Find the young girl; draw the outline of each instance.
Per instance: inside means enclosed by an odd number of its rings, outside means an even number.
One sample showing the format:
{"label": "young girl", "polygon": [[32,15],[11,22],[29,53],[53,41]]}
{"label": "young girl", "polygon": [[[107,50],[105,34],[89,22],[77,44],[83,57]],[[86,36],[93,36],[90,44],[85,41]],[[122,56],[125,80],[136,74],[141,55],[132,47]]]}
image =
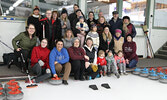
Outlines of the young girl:
{"label": "young girl", "polygon": [[99,36],[97,32],[97,28],[96,24],[95,24],[91,26],[91,30],[86,37],[86,38],[91,37],[93,41],[93,45],[97,52],[99,45]]}
{"label": "young girl", "polygon": [[81,40],[81,44],[80,47],[83,47],[85,37],[86,33],[84,32],[89,30],[88,24],[87,26],[87,23],[84,22],[84,17],[82,16],[79,17],[79,22],[77,22],[76,27],[79,31],[80,29],[80,33],[77,34],[77,37]]}
{"label": "young girl", "polygon": [[116,56],[115,54],[115,58],[117,66],[119,67],[120,72],[121,76],[122,74],[127,75],[126,70],[126,65],[125,60],[123,56],[123,53],[120,49],[117,54]]}
{"label": "young girl", "polygon": [[111,74],[111,69],[112,71],[118,79],[120,76],[118,72],[117,66],[113,55],[112,51],[109,51],[107,57],[106,56],[107,64],[107,75],[110,76]]}
{"label": "young girl", "polygon": [[[105,77],[107,70],[107,65],[106,67],[107,63],[107,62],[105,58],[105,52],[102,50],[101,49],[98,53],[97,64],[101,66],[102,68],[101,72],[100,70],[100,75],[102,75],[102,72]],[[102,71],[103,69],[103,73]]]}

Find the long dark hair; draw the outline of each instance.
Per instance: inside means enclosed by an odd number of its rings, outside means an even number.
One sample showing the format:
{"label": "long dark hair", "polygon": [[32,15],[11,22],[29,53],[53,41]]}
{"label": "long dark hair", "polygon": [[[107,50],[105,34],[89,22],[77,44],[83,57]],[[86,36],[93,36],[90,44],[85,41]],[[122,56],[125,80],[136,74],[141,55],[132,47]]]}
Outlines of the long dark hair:
{"label": "long dark hair", "polygon": [[[35,29],[35,25],[33,24],[29,24],[26,28],[25,34],[28,36],[29,36],[28,29],[30,25],[34,26]],[[36,28],[35,31],[33,35],[32,36],[33,38],[36,34]]]}

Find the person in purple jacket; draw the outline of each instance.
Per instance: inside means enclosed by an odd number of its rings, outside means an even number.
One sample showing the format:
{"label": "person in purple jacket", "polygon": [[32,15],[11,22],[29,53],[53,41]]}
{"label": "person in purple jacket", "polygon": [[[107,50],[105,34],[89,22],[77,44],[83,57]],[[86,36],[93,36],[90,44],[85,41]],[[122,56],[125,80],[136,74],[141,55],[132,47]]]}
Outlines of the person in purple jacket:
{"label": "person in purple jacket", "polygon": [[131,34],[128,34],[126,38],[126,41],[128,41],[123,44],[123,48],[124,58],[125,58],[127,67],[131,68],[136,67],[136,65],[138,62],[138,57],[136,53],[136,48],[137,50],[136,44],[133,40],[133,38]]}
{"label": "person in purple jacket", "polygon": [[51,71],[53,75],[53,77],[57,77],[62,71],[64,68],[64,74],[62,82],[63,84],[68,85],[68,82],[67,81],[69,77],[69,75],[71,71],[71,64],[69,62],[69,55],[66,49],[64,48],[63,47],[63,40],[56,40],[56,47],[54,47],[50,53],[49,58],[49,63],[51,70]]}

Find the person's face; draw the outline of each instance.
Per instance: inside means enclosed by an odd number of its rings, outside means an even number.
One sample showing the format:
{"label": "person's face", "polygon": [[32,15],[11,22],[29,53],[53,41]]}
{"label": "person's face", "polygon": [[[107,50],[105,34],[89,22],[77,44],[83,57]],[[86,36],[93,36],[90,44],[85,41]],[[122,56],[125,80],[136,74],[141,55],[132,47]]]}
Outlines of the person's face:
{"label": "person's face", "polygon": [[103,24],[105,20],[103,20],[105,19],[101,17],[99,20],[100,23]]}
{"label": "person's face", "polygon": [[73,7],[75,12],[77,10],[80,9],[76,6]]}
{"label": "person's face", "polygon": [[56,47],[59,52],[63,47],[63,42],[59,41],[58,43],[57,41]]}
{"label": "person's face", "polygon": [[103,16],[103,13],[101,12],[100,11],[98,15],[99,17]]}
{"label": "person's face", "polygon": [[80,43],[80,42],[77,38],[74,42],[74,47],[79,47]]}
{"label": "person's face", "polygon": [[111,57],[113,55],[112,52],[108,52],[108,56]]}
{"label": "person's face", "polygon": [[57,13],[53,13],[53,18],[56,19],[57,19]]}
{"label": "person's face", "polygon": [[47,39],[46,41],[45,39],[41,41],[41,47],[44,48],[47,46]]}
{"label": "person's face", "polygon": [[94,17],[93,13],[90,13],[89,16],[90,19],[93,19]]}
{"label": "person's face", "polygon": [[103,53],[99,56],[101,57],[105,57],[105,54]]}
{"label": "person's face", "polygon": [[131,42],[132,40],[131,36],[128,36],[127,39],[128,42]]}
{"label": "person's face", "polygon": [[113,14],[114,19],[117,19],[119,16],[119,14]]}
{"label": "person's face", "polygon": [[46,17],[49,18],[51,18],[52,12],[51,11],[47,11],[46,13]]}
{"label": "person's face", "polygon": [[34,10],[33,13],[35,15],[39,15],[39,10]]}
{"label": "person's face", "polygon": [[66,18],[67,16],[66,12],[65,14],[64,12],[62,15],[63,18]]}
{"label": "person's face", "polygon": [[29,35],[33,35],[35,32],[35,27],[33,25],[29,25],[28,30]]}
{"label": "person's face", "polygon": [[120,37],[121,34],[118,32],[115,33],[116,37]]}
{"label": "person's face", "polygon": [[123,22],[127,24],[128,22],[129,24],[129,20],[128,19],[124,19]]}
{"label": "person's face", "polygon": [[83,23],[84,21],[84,19],[82,17],[80,20],[80,23]]}
{"label": "person's face", "polygon": [[107,34],[109,33],[109,28],[107,27],[104,28],[104,33]]}
{"label": "person's face", "polygon": [[71,31],[67,31],[66,35],[67,35],[68,38],[71,38],[72,34],[72,32]]}
{"label": "person's face", "polygon": [[118,57],[123,57],[123,56],[122,52],[119,52],[118,55]]}
{"label": "person's face", "polygon": [[96,32],[97,31],[97,27],[95,27],[97,26],[93,27],[93,31]]}
{"label": "person's face", "polygon": [[82,16],[82,15],[81,11],[77,11],[76,15],[78,16]]}
{"label": "person's face", "polygon": [[91,40],[87,40],[86,44],[87,44],[88,47],[92,47],[93,42]]}

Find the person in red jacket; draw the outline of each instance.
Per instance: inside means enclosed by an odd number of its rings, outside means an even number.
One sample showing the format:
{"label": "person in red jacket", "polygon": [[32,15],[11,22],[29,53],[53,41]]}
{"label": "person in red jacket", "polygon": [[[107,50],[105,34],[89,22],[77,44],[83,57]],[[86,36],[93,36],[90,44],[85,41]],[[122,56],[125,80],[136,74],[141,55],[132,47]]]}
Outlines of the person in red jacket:
{"label": "person in red jacket", "polygon": [[131,34],[127,35],[126,41],[128,41],[124,43],[123,46],[123,51],[126,62],[126,66],[130,68],[136,67],[136,65],[138,61],[138,57],[136,53],[136,48],[137,50],[136,44],[133,40],[133,36]]}
{"label": "person in red jacket", "polygon": [[97,64],[101,66],[103,70],[103,72],[102,71],[101,69],[100,74],[101,76],[102,74],[102,72],[105,77],[107,70],[107,62],[105,58],[105,52],[102,50],[101,49],[98,53]]}
{"label": "person in red jacket", "polygon": [[31,66],[33,73],[37,75],[37,77],[31,80],[34,82],[38,83],[42,81],[51,77],[51,73],[49,63],[49,55],[50,51],[47,47],[48,41],[45,37],[45,39],[42,39],[41,44],[41,45],[34,47],[32,51],[31,58]]}

